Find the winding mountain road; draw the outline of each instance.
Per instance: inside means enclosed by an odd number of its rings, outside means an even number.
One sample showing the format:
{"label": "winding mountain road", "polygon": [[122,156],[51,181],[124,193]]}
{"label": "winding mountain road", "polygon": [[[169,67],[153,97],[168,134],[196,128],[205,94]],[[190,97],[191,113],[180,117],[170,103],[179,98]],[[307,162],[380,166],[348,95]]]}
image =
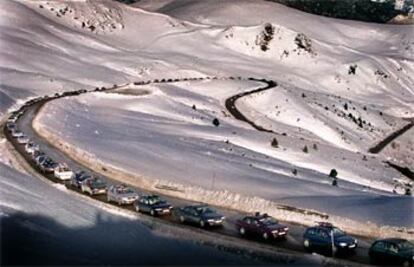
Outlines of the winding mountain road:
{"label": "winding mountain road", "polygon": [[[208,231],[203,229],[199,229],[191,225],[184,225],[179,223],[178,219],[173,216],[151,218],[158,223],[166,223],[173,226],[188,230],[190,234],[194,232],[201,235],[212,236],[218,240],[225,239],[235,247],[244,253],[251,253],[270,260],[274,262],[280,260],[280,255],[287,257],[294,262],[300,262],[304,259],[310,259],[308,254],[306,254],[302,245],[302,235],[306,227],[305,226],[284,222],[290,229],[289,235],[287,241],[277,242],[264,242],[260,240],[252,239],[240,239],[239,235],[234,226],[235,221],[245,214],[241,212],[222,208],[223,207],[214,207],[227,218],[223,228]],[[39,144],[42,150],[49,156],[58,162],[65,162],[72,170],[84,170],[90,173],[104,178],[108,183],[108,185],[121,183],[114,178],[97,173],[83,163],[75,160],[47,140],[41,137],[32,127],[32,122],[43,105],[58,98],[64,97],[67,95],[55,95],[55,96],[40,100],[33,103],[24,105],[20,110],[24,113],[17,122],[18,128],[28,135],[35,143]],[[257,130],[267,132],[274,133],[276,132],[264,128],[251,121],[238,110],[235,104],[238,99],[245,96],[263,91],[268,90],[277,86],[277,82],[248,78],[258,82],[264,82],[266,86],[250,91],[241,93],[231,97],[225,101],[225,105],[229,112],[237,119],[248,123]],[[372,238],[359,237],[359,246],[355,255],[351,255],[346,259],[326,259],[330,264],[339,265],[367,264],[369,261],[367,254],[368,249],[373,240]],[[8,130],[4,126],[4,133],[8,140],[25,160],[30,164],[33,169],[48,179],[55,183],[63,183],[70,190],[81,193],[78,189],[72,187],[68,184],[56,179],[51,175],[41,173],[24,149],[24,146],[17,143],[15,138],[12,137]],[[167,189],[165,194],[160,195],[176,207],[196,203],[186,200],[169,196]],[[108,205],[116,206],[116,204],[108,203],[105,196],[90,196],[90,198],[104,203]],[[153,193],[138,187],[133,188],[141,195]],[[184,80],[200,80],[200,77],[195,79],[177,79],[173,81],[164,81],[167,82],[176,82]],[[133,211],[133,206],[116,207]],[[71,95],[76,95],[93,91],[83,91],[75,92]],[[136,84],[146,84],[151,83],[154,81],[135,83]],[[106,90],[112,90],[117,88],[103,89]]]}

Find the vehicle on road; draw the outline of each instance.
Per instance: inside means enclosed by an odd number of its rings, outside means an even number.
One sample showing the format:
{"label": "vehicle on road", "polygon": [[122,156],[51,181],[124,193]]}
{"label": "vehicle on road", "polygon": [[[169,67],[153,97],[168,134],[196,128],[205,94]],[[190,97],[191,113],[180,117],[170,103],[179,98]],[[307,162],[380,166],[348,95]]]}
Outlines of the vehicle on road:
{"label": "vehicle on road", "polygon": [[37,154],[34,159],[35,164],[39,167],[40,167],[40,164],[47,158],[48,158],[46,154],[42,152],[38,151],[40,152],[36,152],[33,154]]}
{"label": "vehicle on road", "polygon": [[38,151],[40,149],[38,145],[32,142],[28,142],[27,144],[26,142],[25,149],[26,153],[30,154],[28,155],[33,155],[35,151]]}
{"label": "vehicle on road", "polygon": [[330,255],[335,254],[345,254],[355,252],[357,245],[357,240],[353,237],[348,235],[343,231],[329,223],[323,223],[318,224],[317,226],[307,228],[303,236],[303,244],[306,250],[312,252],[318,252],[322,254],[326,254]]}
{"label": "vehicle on road", "polygon": [[74,174],[72,170],[65,164],[61,164],[63,163],[59,164],[58,165],[54,170],[54,175],[57,179],[62,180],[70,180]]}
{"label": "vehicle on road", "polygon": [[15,128],[16,130],[16,124],[12,122],[7,122],[6,125],[7,130],[10,132],[12,132]]}
{"label": "vehicle on road", "polygon": [[145,196],[141,196],[134,204],[136,211],[147,213],[151,214],[152,216],[165,215],[170,214],[171,212],[172,207],[169,203],[158,196],[156,195],[147,195]]}
{"label": "vehicle on road", "polygon": [[81,185],[81,191],[84,193],[89,193],[92,197],[92,195],[105,194],[107,193],[107,183],[100,178],[96,177],[90,177],[82,182]]}
{"label": "vehicle on road", "polygon": [[265,214],[256,213],[255,215],[251,216],[246,216],[236,221],[236,227],[240,235],[247,236],[249,235],[253,236],[257,236],[262,238],[266,240],[271,239],[286,239],[289,229],[286,225],[280,224],[277,220],[272,217]]}
{"label": "vehicle on road", "polygon": [[40,156],[44,156],[45,154],[44,152],[39,150],[35,150],[31,155],[31,158],[36,165],[37,165],[37,160]]}
{"label": "vehicle on road", "polygon": [[7,119],[7,123],[16,123],[18,119],[18,117],[16,116],[11,116]]}
{"label": "vehicle on road", "polygon": [[406,267],[410,266],[414,266],[414,244],[404,239],[396,238],[389,238],[387,239],[376,240],[371,246],[368,253],[369,253],[370,261],[372,264],[379,265],[391,265],[396,266],[398,265]]}
{"label": "vehicle on road", "polygon": [[40,163],[39,161],[39,166],[40,170],[44,173],[54,173],[55,168],[58,166],[58,163],[57,163],[52,159],[51,158],[46,156]]}
{"label": "vehicle on road", "polygon": [[189,206],[182,207],[176,210],[176,215],[179,219],[181,223],[187,222],[199,224],[198,225],[203,228],[209,226],[222,226],[225,219],[225,217],[206,205],[191,205]]}
{"label": "vehicle on road", "polygon": [[91,178],[92,176],[88,173],[84,171],[77,171],[72,177],[70,181],[71,186],[78,188],[81,188],[81,184],[87,179]]}
{"label": "vehicle on road", "polygon": [[113,185],[109,187],[107,194],[107,201],[110,202],[112,201],[118,203],[118,205],[129,204],[131,204],[135,202],[138,198],[139,197],[137,193],[131,188],[125,185]]}
{"label": "vehicle on road", "polygon": [[24,135],[23,132],[22,132],[16,128],[12,130],[11,135],[15,138],[17,138]]}
{"label": "vehicle on road", "polygon": [[17,139],[17,143],[22,144],[27,144],[29,141],[30,143],[30,141],[29,137],[23,134],[24,135],[22,135],[18,137],[17,137],[16,141]]}

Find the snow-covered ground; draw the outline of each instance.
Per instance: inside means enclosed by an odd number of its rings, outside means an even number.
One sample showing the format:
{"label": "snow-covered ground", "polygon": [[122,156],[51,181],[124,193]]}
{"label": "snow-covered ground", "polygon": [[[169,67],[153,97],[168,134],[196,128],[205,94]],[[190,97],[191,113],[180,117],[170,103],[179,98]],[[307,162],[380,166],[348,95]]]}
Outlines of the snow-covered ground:
{"label": "snow-covered ground", "polygon": [[[413,198],[389,194],[395,188],[395,181],[405,184],[411,182],[382,162],[391,154],[368,155],[367,149],[404,124],[403,117],[414,117],[414,49],[412,25],[383,25],[337,20],[306,14],[274,3],[243,0],[217,1],[193,0],[143,1],[133,6],[125,6],[114,1],[0,1],[0,71],[2,82],[0,88],[0,111],[1,115],[26,98],[60,91],[128,83],[139,80],[188,77],[217,76],[221,77],[236,76],[274,79],[281,84],[277,88],[241,99],[237,104],[244,113],[258,124],[287,135],[276,135],[280,148],[271,148],[270,143],[274,135],[258,132],[248,125],[232,118],[224,108],[224,98],[242,91],[257,88],[257,83],[244,81],[209,81],[147,86],[132,89],[150,94],[138,95],[97,93],[50,102],[40,116],[37,126],[112,166],[155,181],[159,179],[179,184],[197,186],[207,190],[222,190],[317,210],[364,222],[371,221],[378,225],[413,226]],[[327,175],[333,167],[339,172],[339,187],[333,187]],[[220,118],[220,127],[214,127],[211,122],[214,117]],[[412,139],[409,135],[398,141],[403,146]],[[306,144],[308,153],[302,151]],[[398,194],[404,189],[398,186]]]}

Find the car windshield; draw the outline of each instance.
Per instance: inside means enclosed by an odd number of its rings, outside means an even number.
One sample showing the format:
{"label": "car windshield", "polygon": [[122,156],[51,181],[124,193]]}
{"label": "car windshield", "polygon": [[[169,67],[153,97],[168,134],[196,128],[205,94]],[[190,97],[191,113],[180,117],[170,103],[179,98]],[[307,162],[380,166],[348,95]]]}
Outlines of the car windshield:
{"label": "car windshield", "polygon": [[278,221],[275,219],[271,217],[266,217],[259,220],[259,221],[263,224],[267,226],[278,224]]}
{"label": "car windshield", "polygon": [[130,188],[126,187],[121,188],[123,187],[117,189],[117,193],[122,194],[130,194],[135,192]]}
{"label": "car windshield", "polygon": [[157,204],[162,202],[162,200],[157,196],[151,196],[153,197],[149,197],[148,200],[149,204],[152,205]]}
{"label": "car windshield", "polygon": [[333,226],[332,230],[335,237],[337,237],[346,235],[345,232],[344,232],[338,228],[334,227]]}
{"label": "car windshield", "polygon": [[197,209],[198,213],[203,214],[209,213],[213,213],[215,212],[211,209],[207,207],[198,207]]}
{"label": "car windshield", "polygon": [[398,246],[401,250],[413,250],[414,248],[414,244],[408,241],[406,241],[399,243]]}
{"label": "car windshield", "polygon": [[105,186],[105,184],[102,180],[98,179],[94,179],[91,183],[93,187],[101,187]]}

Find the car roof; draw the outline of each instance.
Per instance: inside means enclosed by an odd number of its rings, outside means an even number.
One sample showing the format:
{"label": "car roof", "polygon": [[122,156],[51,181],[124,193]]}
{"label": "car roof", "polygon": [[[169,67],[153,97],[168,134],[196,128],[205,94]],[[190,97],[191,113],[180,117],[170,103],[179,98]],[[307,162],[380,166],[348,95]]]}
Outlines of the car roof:
{"label": "car roof", "polygon": [[403,243],[408,241],[406,239],[398,238],[384,238],[386,239],[382,239],[376,240],[376,242],[383,241],[394,243],[398,244],[399,243]]}

